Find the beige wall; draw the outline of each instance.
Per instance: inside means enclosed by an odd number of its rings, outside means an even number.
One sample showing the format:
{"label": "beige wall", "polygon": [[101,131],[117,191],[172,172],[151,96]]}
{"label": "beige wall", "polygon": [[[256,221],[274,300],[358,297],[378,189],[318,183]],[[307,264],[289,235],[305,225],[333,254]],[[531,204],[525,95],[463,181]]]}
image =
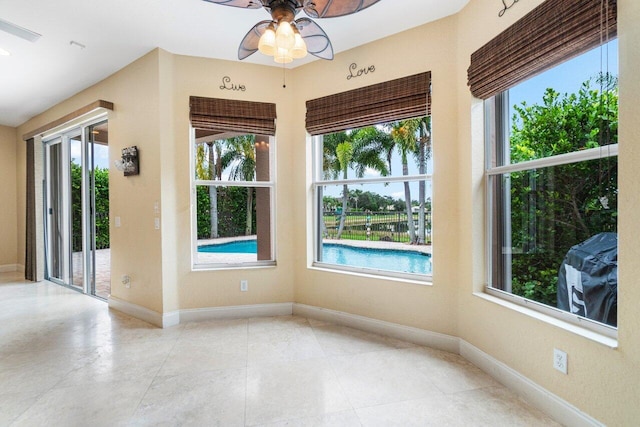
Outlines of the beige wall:
{"label": "beige wall", "polygon": [[[458,181],[458,156],[455,94],[459,86],[456,80],[456,18],[452,17],[337,55],[332,62],[318,61],[296,70],[295,77],[296,92],[294,129],[297,142],[294,148],[299,164],[307,163],[308,167],[294,169],[295,182],[307,182],[294,188],[295,221],[292,225],[299,238],[294,242],[296,258],[296,302],[333,309],[453,335],[457,334],[457,292],[458,218],[460,213],[457,205]],[[431,70],[432,86],[432,120],[434,171],[433,196],[433,252],[434,260],[433,285],[428,285],[333,273],[310,269],[312,240],[310,168],[311,156],[310,144],[305,142],[304,116],[306,100]],[[375,66],[375,72],[357,78],[347,79],[351,62],[361,67]]]}
{"label": "beige wall", "polygon": [[[176,288],[175,294],[177,298],[172,309],[183,309],[268,303],[289,302],[293,301],[293,264],[292,253],[295,236],[289,225],[294,219],[293,205],[290,195],[295,185],[290,178],[293,163],[292,148],[295,144],[291,137],[292,118],[290,101],[297,89],[288,84],[286,89],[282,88],[283,69],[232,62],[182,56],[173,56],[174,89],[171,104],[173,110],[171,158],[164,164],[163,177],[171,176],[163,184],[163,227],[175,236],[164,247],[164,254],[173,266],[169,277],[165,276],[165,283]],[[198,96],[276,103],[277,124],[275,150],[276,212],[275,218],[277,266],[265,268],[195,271],[191,271],[191,219],[189,185],[189,99],[191,95]],[[232,91],[220,88],[224,76],[229,76],[233,83],[246,86],[246,91]],[[240,283],[242,279],[249,281],[249,292],[240,292]]]}
{"label": "beige wall", "polygon": [[[115,106],[114,111],[109,112],[109,138],[111,163],[116,159],[122,148],[137,144],[140,155],[141,175],[126,178],[113,167],[110,179],[111,258],[112,295],[158,312],[163,310],[161,242],[161,232],[154,229],[154,202],[161,199],[161,178],[160,159],[161,155],[160,96],[160,78],[159,73],[160,51],[155,50],[99,83],[85,90],[18,127],[18,137],[95,101],[101,99],[113,102]],[[122,274],[130,274],[132,281],[131,289],[127,289],[119,282]],[[115,228],[114,216],[121,217],[121,228]],[[20,174],[20,185],[24,186],[24,174]],[[24,235],[24,222],[20,226],[20,235]]]}
{"label": "beige wall", "polygon": [[[635,24],[640,20],[640,4],[632,0],[619,0],[620,70],[620,229],[620,271],[619,346],[616,350],[478,295],[484,284],[484,221],[482,103],[472,98],[465,82],[470,53],[543,1],[520,2],[498,19],[499,1],[474,0],[459,14],[341,54],[333,62],[317,61],[287,72],[287,89],[283,89],[281,68],[180,56],[157,49],[115,74],[19,127],[18,136],[100,98],[114,102],[115,110],[108,115],[112,161],[123,146],[138,145],[141,158],[141,176],[126,178],[114,170],[110,179],[112,231],[112,294],[119,298],[164,314],[176,310],[292,301],[347,312],[460,337],[610,426],[636,424],[638,411],[635,401],[640,383],[640,317],[635,306],[640,299],[640,287],[634,285],[640,274],[640,250],[634,236],[640,235],[640,196],[636,188],[640,177],[640,149],[635,147],[640,131],[635,101],[640,95],[640,81],[632,73],[640,67],[640,31]],[[432,285],[328,272],[310,268],[312,243],[310,165],[311,152],[304,127],[305,100],[430,70],[433,86],[434,198],[434,272]],[[191,212],[189,188],[189,140],[188,101],[190,95],[230,98],[276,103],[278,116],[276,142],[276,223],[277,267],[210,271],[191,271]],[[553,347],[561,348],[569,354],[569,376],[551,369]],[[356,79],[346,80],[350,63],[376,67],[375,72]],[[248,88],[245,92],[223,90],[219,88],[223,75]],[[23,203],[24,172],[18,170],[18,210]],[[160,204],[161,232],[153,228],[155,200]],[[118,282],[121,274],[131,274],[134,284],[127,290]],[[249,292],[239,292],[239,280],[249,279]],[[18,143],[17,164],[24,163],[24,151]],[[121,216],[122,228],[113,228],[113,217]],[[18,216],[19,236],[24,235],[24,220]],[[25,248],[18,243],[18,253]]]}
{"label": "beige wall", "polygon": [[0,203],[0,272],[4,269],[10,270],[16,268],[18,264],[23,265],[25,261],[18,257],[18,250],[17,241],[18,237],[17,228],[18,223],[17,192],[17,146],[16,129],[4,126],[0,126],[0,196],[2,201]]}

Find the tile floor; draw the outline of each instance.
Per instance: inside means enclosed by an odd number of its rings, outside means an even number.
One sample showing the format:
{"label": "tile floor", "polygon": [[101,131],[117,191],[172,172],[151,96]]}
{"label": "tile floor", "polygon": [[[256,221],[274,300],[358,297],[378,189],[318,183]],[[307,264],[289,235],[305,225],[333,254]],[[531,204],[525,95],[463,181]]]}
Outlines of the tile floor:
{"label": "tile floor", "polygon": [[294,316],[224,320],[188,323],[162,330],[108,308],[104,302],[46,282],[35,284],[22,281],[18,273],[0,273],[0,426],[404,426],[547,426],[556,424],[459,356],[344,327]]}

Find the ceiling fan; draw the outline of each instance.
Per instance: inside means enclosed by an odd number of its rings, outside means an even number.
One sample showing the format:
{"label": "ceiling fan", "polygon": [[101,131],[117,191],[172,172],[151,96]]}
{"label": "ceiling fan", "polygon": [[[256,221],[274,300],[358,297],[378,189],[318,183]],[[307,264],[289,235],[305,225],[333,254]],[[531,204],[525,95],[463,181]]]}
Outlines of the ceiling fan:
{"label": "ceiling fan", "polygon": [[309,18],[304,17],[294,20],[295,16],[302,10],[311,18],[327,18],[343,16],[356,13],[376,3],[381,0],[203,0],[213,3],[241,8],[254,9],[264,7],[271,15],[272,19],[259,22],[245,35],[238,49],[238,59],[243,60],[257,51],[273,57],[276,63],[290,63],[294,59],[303,58],[308,53],[322,59],[333,60],[333,48],[327,35],[321,27]]}

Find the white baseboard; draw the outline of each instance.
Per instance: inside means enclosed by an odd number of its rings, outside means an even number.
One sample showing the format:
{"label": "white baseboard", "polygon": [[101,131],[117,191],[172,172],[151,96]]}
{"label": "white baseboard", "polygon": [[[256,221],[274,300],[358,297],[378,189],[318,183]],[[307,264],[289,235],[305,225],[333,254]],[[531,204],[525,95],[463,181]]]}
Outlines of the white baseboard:
{"label": "white baseboard", "polygon": [[217,307],[180,310],[180,322],[197,321],[232,318],[262,317],[267,316],[291,315],[293,311],[292,307],[293,303],[275,303],[271,304],[263,304],[236,306]]}
{"label": "white baseboard", "polygon": [[545,389],[510,367],[465,341],[460,339],[460,355],[520,396],[528,403],[537,408],[563,425],[572,426],[603,426],[603,424],[558,396]]}
{"label": "white baseboard", "polygon": [[166,328],[180,324],[181,322],[198,321],[229,318],[239,318],[269,316],[288,315],[292,315],[292,303],[281,303],[238,306],[218,307],[178,310],[162,314],[144,307],[113,297],[109,297],[108,302],[109,308],[119,311],[162,328]]}
{"label": "white baseboard", "polygon": [[298,303],[293,303],[293,314],[299,315],[304,317],[331,322],[354,328],[395,338],[421,345],[446,351],[459,354],[459,338],[443,334],[366,317],[352,314]]}
{"label": "white baseboard", "polygon": [[0,265],[0,273],[9,272],[17,272],[22,271],[19,269],[20,265],[18,264],[7,264],[5,265]]}
{"label": "white baseboard", "polygon": [[[164,316],[171,316],[171,313],[165,315],[141,306],[122,300],[113,297],[109,297],[108,302],[109,308],[119,311],[141,320],[145,321],[161,328],[171,326],[170,324],[164,325]],[[179,322],[179,315],[178,317],[178,324]]]}

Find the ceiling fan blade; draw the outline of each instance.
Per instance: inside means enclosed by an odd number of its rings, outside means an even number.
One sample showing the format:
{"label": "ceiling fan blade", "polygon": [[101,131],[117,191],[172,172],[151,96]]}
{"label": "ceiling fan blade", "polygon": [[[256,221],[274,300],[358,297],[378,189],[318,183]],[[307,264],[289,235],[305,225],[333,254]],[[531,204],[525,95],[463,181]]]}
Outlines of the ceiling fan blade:
{"label": "ceiling fan blade", "polygon": [[327,35],[320,26],[309,18],[301,18],[295,21],[301,35],[306,44],[308,53],[309,53],[321,59],[332,60],[334,56],[332,45]]}
{"label": "ceiling fan blade", "polygon": [[241,42],[238,51],[238,56],[239,60],[243,60],[257,51],[258,51],[258,47],[260,38],[268,26],[272,21],[266,20],[258,23],[247,33]]}
{"label": "ceiling fan blade", "polygon": [[203,0],[205,1],[218,4],[236,7],[243,8],[251,9],[255,9],[263,7],[262,1],[258,0]]}
{"label": "ceiling fan blade", "polygon": [[381,0],[304,0],[304,10],[307,15],[313,18],[326,18],[337,17],[356,13],[371,6]]}
{"label": "ceiling fan blade", "polygon": [[33,42],[37,41],[41,36],[41,35],[25,28],[19,26],[7,21],[0,19],[0,30],[4,31],[28,41]]}

